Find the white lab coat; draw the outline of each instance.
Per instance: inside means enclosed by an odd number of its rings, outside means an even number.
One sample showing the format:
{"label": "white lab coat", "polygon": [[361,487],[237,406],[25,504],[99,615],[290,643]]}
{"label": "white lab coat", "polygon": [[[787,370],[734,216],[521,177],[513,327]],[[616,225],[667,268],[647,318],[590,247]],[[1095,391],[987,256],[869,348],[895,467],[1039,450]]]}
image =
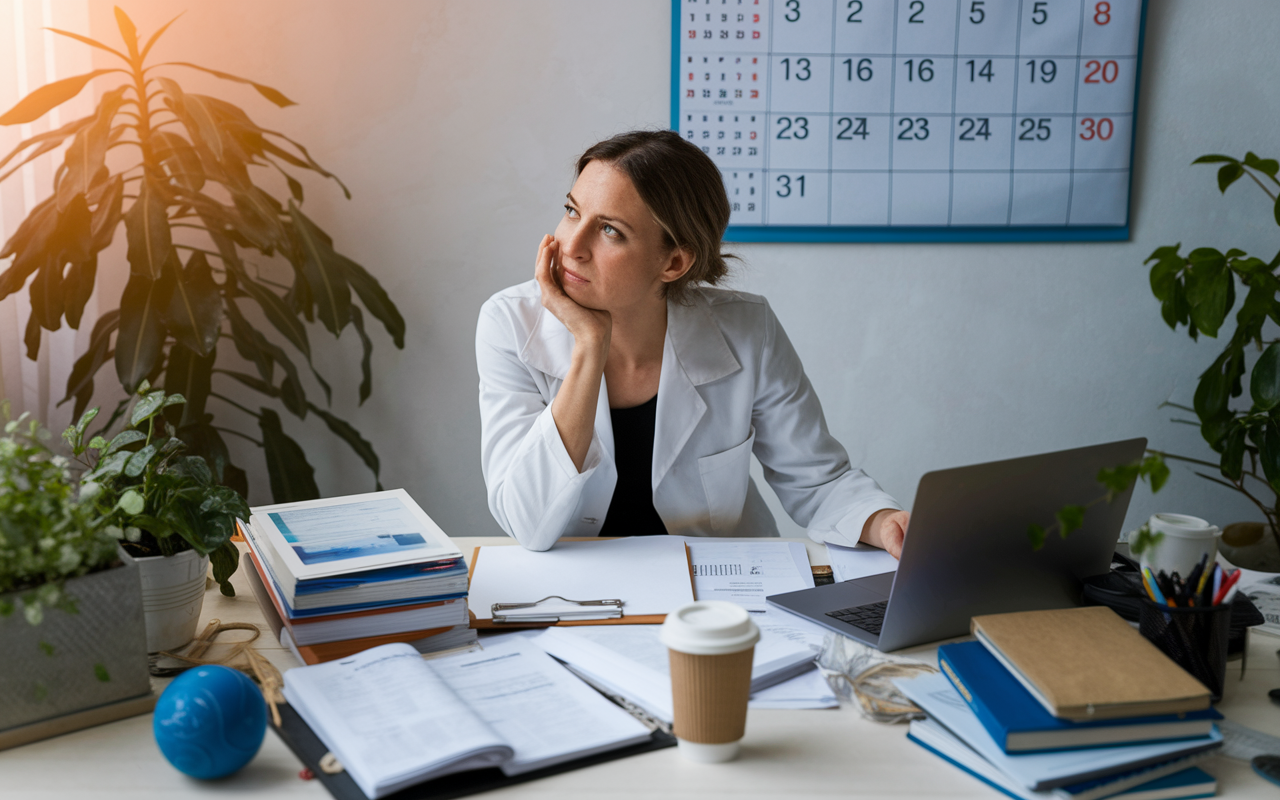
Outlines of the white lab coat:
{"label": "white lab coat", "polygon": [[[704,536],[778,536],[777,526],[748,472],[753,452],[787,513],[817,541],[848,545],[856,544],[866,519],[878,509],[901,507],[861,470],[851,466],[845,449],[829,434],[818,398],[776,316],[762,296],[710,288],[694,288],[689,306],[670,302],[657,400],[652,476],[653,504],[670,534]],[[575,468],[552,419],[551,404],[569,369],[574,337],[542,304],[535,280],[496,293],[481,307],[476,340],[482,434],[482,464],[490,510],[501,527],[529,550],[547,550],[562,536],[596,536],[605,519],[617,480],[607,388],[602,383],[591,442],[581,473]]]}

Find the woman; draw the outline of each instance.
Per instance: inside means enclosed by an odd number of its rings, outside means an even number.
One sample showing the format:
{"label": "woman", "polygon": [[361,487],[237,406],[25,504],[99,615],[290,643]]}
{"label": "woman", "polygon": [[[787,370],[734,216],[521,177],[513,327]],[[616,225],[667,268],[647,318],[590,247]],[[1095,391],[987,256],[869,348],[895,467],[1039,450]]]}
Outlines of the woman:
{"label": "woman", "polygon": [[547,550],[562,536],[673,534],[709,536],[778,536],[776,524],[748,473],[753,452],[789,515],[816,540],[849,546],[861,540],[899,555],[909,516],[868,475],[850,465],[845,449],[828,433],[819,402],[786,335],[763,297],[710,288],[728,273],[719,245],[731,213],[718,168],[697,147],[669,131],[638,131],[615,136],[588,149],[576,163],[577,176],[554,236],[544,236],[538,251],[534,280],[497,293],[482,306],[477,332],[483,468],[491,511],[501,527],[528,549]]}

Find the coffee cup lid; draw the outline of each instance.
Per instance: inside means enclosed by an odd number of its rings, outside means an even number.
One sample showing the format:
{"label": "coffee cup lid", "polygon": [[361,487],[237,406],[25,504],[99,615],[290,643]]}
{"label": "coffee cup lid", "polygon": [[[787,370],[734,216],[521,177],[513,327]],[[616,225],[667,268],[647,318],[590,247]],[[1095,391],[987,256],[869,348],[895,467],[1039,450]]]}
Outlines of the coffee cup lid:
{"label": "coffee cup lid", "polygon": [[668,614],[660,632],[661,641],[670,649],[693,655],[718,655],[738,652],[754,645],[760,637],[759,630],[745,609],[733,603],[722,601],[697,601],[683,606]]}

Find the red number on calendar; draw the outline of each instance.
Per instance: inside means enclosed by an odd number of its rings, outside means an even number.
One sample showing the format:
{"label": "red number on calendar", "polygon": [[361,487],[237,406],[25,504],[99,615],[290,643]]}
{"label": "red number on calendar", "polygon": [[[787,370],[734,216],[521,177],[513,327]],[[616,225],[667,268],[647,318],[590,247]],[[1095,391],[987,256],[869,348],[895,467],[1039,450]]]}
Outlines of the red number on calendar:
{"label": "red number on calendar", "polygon": [[1115,82],[1118,77],[1118,65],[1116,61],[1110,60],[1103,62],[1096,60],[1091,60],[1086,63],[1086,69],[1092,70],[1085,77],[1084,82],[1096,84],[1100,82],[1111,83]]}
{"label": "red number on calendar", "polygon": [[1080,133],[1080,138],[1087,141],[1097,139],[1105,141],[1110,139],[1114,131],[1113,121],[1108,118],[1100,118],[1096,120],[1093,118],[1085,118],[1081,120],[1080,124],[1085,130]]}
{"label": "red number on calendar", "polygon": [[1095,7],[1095,11],[1094,20],[1097,25],[1105,25],[1109,23],[1111,19],[1111,9],[1110,2],[1098,2]]}

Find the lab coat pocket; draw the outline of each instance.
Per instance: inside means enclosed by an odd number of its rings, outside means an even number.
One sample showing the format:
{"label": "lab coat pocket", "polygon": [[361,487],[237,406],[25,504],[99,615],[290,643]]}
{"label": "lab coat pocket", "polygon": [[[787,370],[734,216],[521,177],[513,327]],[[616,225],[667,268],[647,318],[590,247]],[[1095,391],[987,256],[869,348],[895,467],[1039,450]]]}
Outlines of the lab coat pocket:
{"label": "lab coat pocket", "polygon": [[746,441],[725,451],[700,458],[699,468],[708,506],[711,526],[714,531],[725,533],[732,532],[737,526],[743,512],[749,485],[750,459],[756,431],[752,428]]}

